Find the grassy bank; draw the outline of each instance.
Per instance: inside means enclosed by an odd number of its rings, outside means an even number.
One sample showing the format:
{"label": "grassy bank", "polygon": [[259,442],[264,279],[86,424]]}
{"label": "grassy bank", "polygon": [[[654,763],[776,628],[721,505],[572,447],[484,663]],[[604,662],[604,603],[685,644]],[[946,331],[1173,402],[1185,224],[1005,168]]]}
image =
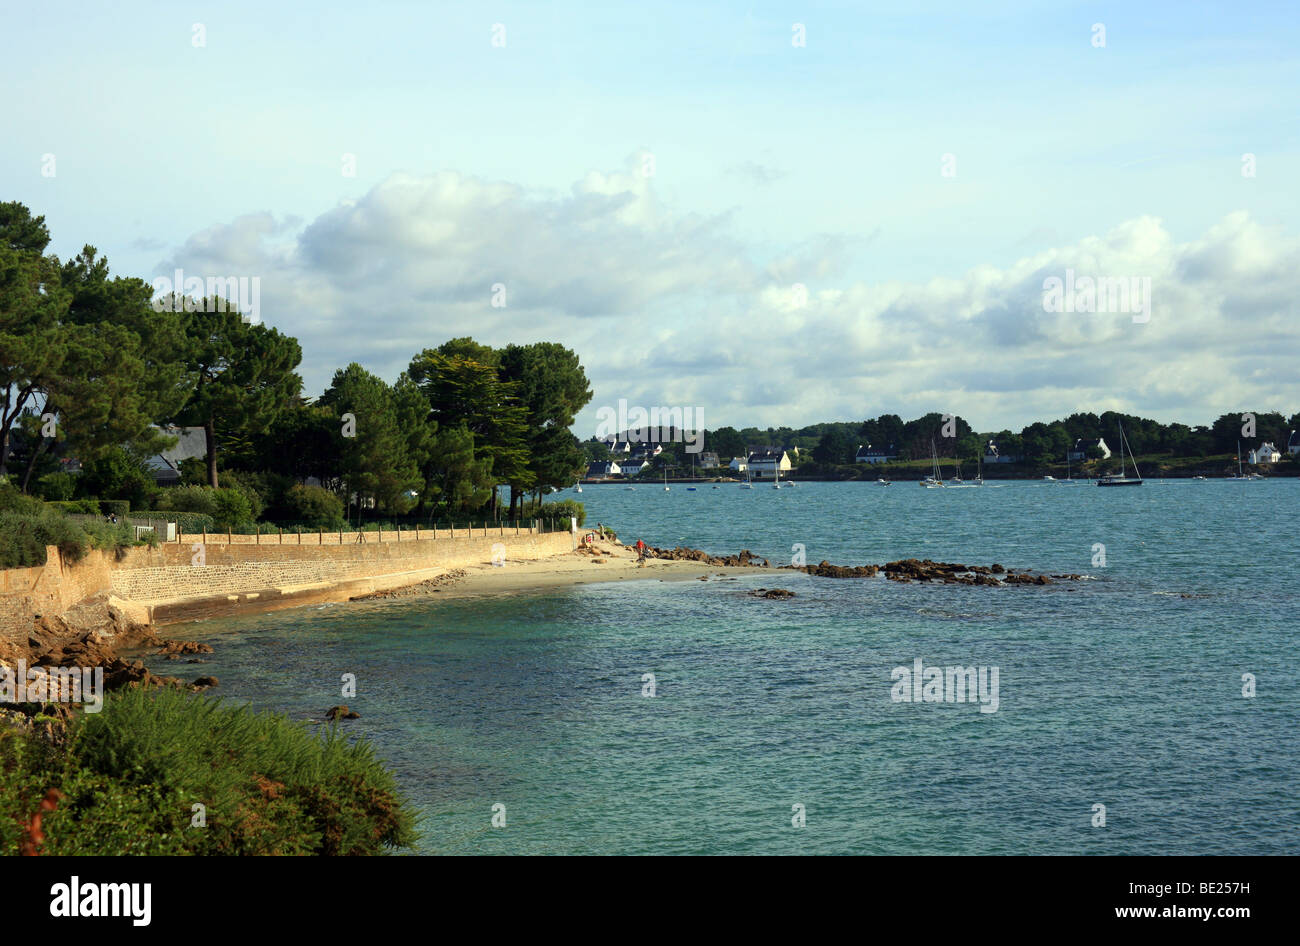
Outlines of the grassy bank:
{"label": "grassy bank", "polygon": [[0,725],[0,854],[19,854],[39,841],[39,854],[270,855],[379,854],[407,847],[415,840],[414,819],[397,792],[392,775],[375,759],[368,743],[348,741],[333,725],[316,732],[280,716],[227,705],[213,699],[173,689],[130,688],[111,695],[99,714],[84,714],[78,709],[66,723],[39,717],[28,732]]}

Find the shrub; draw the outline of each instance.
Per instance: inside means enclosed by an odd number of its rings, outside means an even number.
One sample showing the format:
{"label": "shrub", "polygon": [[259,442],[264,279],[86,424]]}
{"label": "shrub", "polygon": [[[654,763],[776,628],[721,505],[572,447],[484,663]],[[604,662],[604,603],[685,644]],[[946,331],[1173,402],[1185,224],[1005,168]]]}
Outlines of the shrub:
{"label": "shrub", "polygon": [[207,514],[170,510],[153,510],[143,517],[137,516],[136,523],[141,518],[175,522],[179,531],[186,534],[192,534],[216,531],[215,522],[212,516]]}
{"label": "shrub", "polygon": [[243,495],[248,502],[250,510],[250,518],[255,521],[262,516],[265,506],[263,491],[266,487],[261,482],[263,478],[257,474],[233,471],[228,471],[220,474],[220,484],[223,489],[234,489]]}
{"label": "shrub", "polygon": [[98,512],[102,515],[107,516],[114,513],[120,520],[128,517],[131,507],[131,502],[124,500],[98,500]]}
{"label": "shrub", "polygon": [[[75,715],[69,729],[67,752],[51,752],[34,737],[0,730],[0,854],[17,854],[22,822],[28,819],[49,787],[58,787],[65,797],[42,820],[46,841],[41,854],[370,855],[408,846],[415,840],[414,818],[398,794],[392,775],[377,761],[366,741],[351,743],[333,725],[319,735],[286,718],[171,689],[130,688],[111,695],[100,713]],[[188,829],[194,802],[206,805],[208,825],[202,830]]]}
{"label": "shrub", "polygon": [[252,522],[253,517],[249,501],[244,494],[235,489],[222,488],[212,491],[213,509],[212,516],[217,530],[232,529]]}
{"label": "shrub", "polygon": [[71,500],[75,492],[76,480],[71,474],[59,472],[44,475],[37,480],[36,493],[45,500],[62,501]]}
{"label": "shrub", "polygon": [[163,491],[158,502],[171,510],[203,514],[209,516],[214,515],[214,491],[207,486],[188,485],[168,488]]}
{"label": "shrub", "polygon": [[538,518],[552,525],[560,521],[567,527],[570,517],[576,517],[578,526],[582,527],[585,522],[585,507],[583,503],[569,499],[549,503],[533,504],[524,508],[524,519]]}
{"label": "shrub", "polygon": [[338,528],[343,522],[343,501],[333,492],[318,486],[302,485],[295,485],[286,492],[285,499],[287,517],[311,528],[322,529]]}
{"label": "shrub", "polygon": [[47,505],[62,512],[72,514],[99,515],[100,511],[99,501],[92,499],[79,499],[66,501],[50,501]]}
{"label": "shrub", "polygon": [[0,568],[15,568],[39,566],[46,562],[46,546],[57,546],[65,559],[71,562],[80,561],[91,544],[86,532],[79,525],[57,511],[44,509],[38,513],[0,512]]}

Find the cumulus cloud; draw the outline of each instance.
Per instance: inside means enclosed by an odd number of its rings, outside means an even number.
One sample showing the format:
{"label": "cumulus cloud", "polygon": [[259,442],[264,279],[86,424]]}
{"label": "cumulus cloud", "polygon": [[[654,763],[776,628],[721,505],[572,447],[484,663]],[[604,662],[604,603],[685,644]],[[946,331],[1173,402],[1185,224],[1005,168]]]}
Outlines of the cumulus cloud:
{"label": "cumulus cloud", "polygon": [[[845,248],[870,236],[829,234],[762,254],[736,234],[728,218],[695,215],[660,205],[640,155],[623,171],[587,173],[565,193],[545,193],[449,171],[428,175],[394,174],[369,191],[306,222],[256,212],[192,235],[158,271],[261,277],[263,320],[301,339],[309,393],[321,391],[335,370],[353,359],[391,379],[422,349],[463,334],[494,344],[555,339],[580,353],[597,396],[576,431],[584,437],[594,430],[594,409],[625,397],[634,405],[701,405],[709,425],[788,424],[940,410],[960,413],[981,428],[998,428],[1081,410],[1119,409],[1197,423],[1247,404],[1295,410],[1300,393],[1295,371],[1300,242],[1239,212],[1181,243],[1156,217],[1139,217],[1067,246],[1025,246],[1026,255],[1004,268],[986,265],[920,282],[863,283],[845,273]],[[1136,323],[1130,313],[1044,312],[1044,280],[1077,276],[1150,279],[1150,321]],[[494,290],[503,287],[505,306],[493,307]]]}

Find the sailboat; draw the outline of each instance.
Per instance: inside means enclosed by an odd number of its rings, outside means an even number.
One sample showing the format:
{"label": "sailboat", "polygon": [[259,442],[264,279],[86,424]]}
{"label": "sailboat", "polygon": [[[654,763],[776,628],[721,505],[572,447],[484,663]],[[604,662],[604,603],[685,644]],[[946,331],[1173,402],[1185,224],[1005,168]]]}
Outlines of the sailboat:
{"label": "sailboat", "polygon": [[665,464],[664,471],[664,485],[663,489],[665,492],[670,491],[670,487],[668,485],[668,469]]}
{"label": "sailboat", "polygon": [[746,473],[747,475],[746,482],[739,485],[743,489],[753,489],[751,470],[746,465]]}
{"label": "sailboat", "polygon": [[1070,467],[1070,460],[1068,449],[1066,453],[1067,471],[1067,476],[1064,480],[1060,481],[1060,485],[1068,485],[1070,486],[1077,485],[1073,479]]}
{"label": "sailboat", "polygon": [[946,484],[942,480],[937,458],[937,452],[932,438],[932,474],[920,480],[920,485],[926,488],[944,488]]}
{"label": "sailboat", "polygon": [[1238,441],[1237,450],[1238,475],[1225,478],[1232,481],[1248,481],[1259,478],[1256,475],[1243,473],[1242,466],[1240,446],[1240,441]]}
{"label": "sailboat", "polygon": [[578,494],[583,492],[580,481],[575,481],[575,490]]}
{"label": "sailboat", "polygon": [[[1133,486],[1142,485],[1142,479],[1131,450],[1128,446],[1122,428],[1122,423],[1118,422],[1121,441],[1121,472],[1120,476],[1110,475],[1099,478],[1097,482],[1097,486]],[[1134,465],[1135,478],[1126,475],[1126,462],[1124,452],[1127,448],[1129,458],[1133,459]]]}

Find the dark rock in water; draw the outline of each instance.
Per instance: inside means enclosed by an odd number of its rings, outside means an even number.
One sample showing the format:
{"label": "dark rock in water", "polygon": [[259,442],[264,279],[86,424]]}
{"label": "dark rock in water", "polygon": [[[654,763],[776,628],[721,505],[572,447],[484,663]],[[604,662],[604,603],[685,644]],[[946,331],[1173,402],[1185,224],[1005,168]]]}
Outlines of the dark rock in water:
{"label": "dark rock in water", "polygon": [[359,713],[353,711],[346,705],[331,707],[325,714],[327,720],[352,719],[359,718]]}
{"label": "dark rock in water", "polygon": [[202,676],[195,679],[191,685],[192,688],[199,689],[205,689],[219,686],[219,680],[214,676]]}
{"label": "dark rock in water", "polygon": [[185,641],[167,640],[161,642],[161,649],[157,652],[161,655],[176,655],[186,655],[204,653],[213,653],[213,649],[209,644],[193,641]]}
{"label": "dark rock in water", "polygon": [[803,568],[808,574],[822,577],[843,578],[862,578],[875,577],[880,569],[876,565],[858,566],[836,566],[824,560],[817,565]]}
{"label": "dark rock in water", "polygon": [[748,550],[743,550],[737,555],[718,557],[710,555],[702,550],[679,547],[669,550],[651,546],[646,549],[646,557],[674,561],[694,561],[714,566],[737,567],[771,567],[768,559],[761,559]]}
{"label": "dark rock in water", "polygon": [[766,589],[760,588],[750,592],[752,596],[768,599],[788,599],[796,596],[794,592],[784,589]]}

